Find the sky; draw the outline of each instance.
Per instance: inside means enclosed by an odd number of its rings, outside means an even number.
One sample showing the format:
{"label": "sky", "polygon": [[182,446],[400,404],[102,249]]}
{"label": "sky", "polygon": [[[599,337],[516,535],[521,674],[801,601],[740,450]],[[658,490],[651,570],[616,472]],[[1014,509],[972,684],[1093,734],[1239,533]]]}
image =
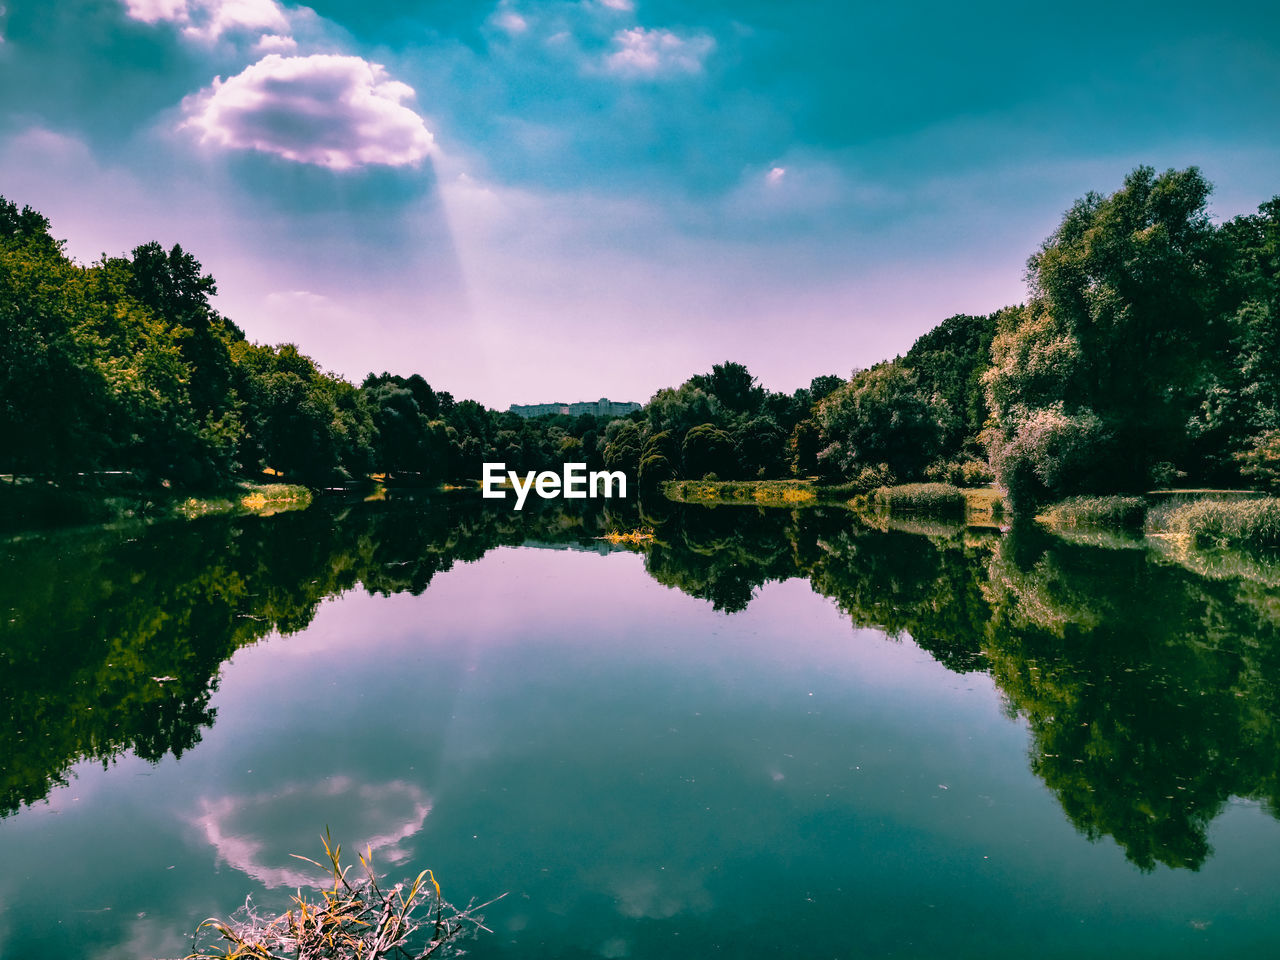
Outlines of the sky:
{"label": "sky", "polygon": [[767,388],[787,391],[906,352],[915,338],[953,313],[985,313],[1026,298],[1025,262],[1078,196],[1116,190],[1133,167],[1200,167],[1215,188],[1210,211],[1217,220],[1249,212],[1280,191],[1280,5],[1273,3],[882,3],[683,0],[318,0],[309,6],[281,0],[0,0],[0,196],[40,209],[83,264],[155,240],[191,251],[218,280],[217,307],[257,342],[294,342],[327,369],[358,382],[369,372],[421,373],[434,387],[502,409],[511,403],[646,398],[728,359],[746,364]]}

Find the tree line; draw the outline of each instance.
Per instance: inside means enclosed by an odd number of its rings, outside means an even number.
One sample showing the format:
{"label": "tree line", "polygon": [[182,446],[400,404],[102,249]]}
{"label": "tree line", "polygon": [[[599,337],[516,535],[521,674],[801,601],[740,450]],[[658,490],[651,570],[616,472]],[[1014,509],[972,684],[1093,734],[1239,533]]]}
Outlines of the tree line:
{"label": "tree line", "polygon": [[727,362],[656,393],[641,410],[622,418],[549,416],[528,420],[432,389],[421,376],[369,375],[359,387],[322,370],[294,345],[256,345],[209,304],[217,286],[189,252],[152,243],[83,268],[68,258],[43,215],[0,198],[0,471],[54,476],[115,469],[188,487],[271,470],[312,486],[380,473],[432,483],[473,479],[487,459],[522,471],[567,461],[627,471],[646,489],[671,478],[774,479],[799,476],[866,486],[927,479],[977,485],[998,478],[1018,507],[1078,494],[1147,489],[1154,485],[1280,485],[1280,197],[1218,226],[1208,216],[1209,185],[1197,168],[1162,173],[1140,166],[1115,193],[1080,198],[1028,262],[1029,299],[986,316],[954,315],[918,339],[906,354],[849,376],[822,375],[791,393],[766,391],[742,364]]}

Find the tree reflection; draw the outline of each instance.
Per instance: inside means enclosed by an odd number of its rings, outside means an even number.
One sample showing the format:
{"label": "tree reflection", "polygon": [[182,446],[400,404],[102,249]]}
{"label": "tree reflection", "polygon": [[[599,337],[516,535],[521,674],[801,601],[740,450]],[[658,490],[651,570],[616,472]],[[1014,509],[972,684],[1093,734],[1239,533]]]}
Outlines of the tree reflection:
{"label": "tree reflection", "polygon": [[1148,871],[1158,865],[1198,869],[1210,854],[1206,828],[1233,795],[1277,805],[1280,710],[1274,678],[1280,677],[1280,616],[1274,591],[1249,578],[1202,576],[1132,543],[1129,549],[1107,549],[1064,541],[1035,529],[1018,529],[1000,538],[942,526],[876,531],[843,511],[686,510],[659,527],[659,543],[649,555],[650,575],[729,611],[743,609],[760,584],[796,576],[808,577],[815,591],[834,600],[855,626],[877,626],[892,636],[907,635],[944,665],[956,671],[989,670],[1004,695],[1011,714],[1026,717],[1032,736],[1030,767],[1056,795],[1070,821],[1092,840],[1111,835],[1138,867]]}
{"label": "tree reflection", "polygon": [[210,704],[221,664],[238,649],[276,631],[288,635],[309,625],[321,599],[357,588],[381,595],[424,592],[436,575],[501,545],[546,544],[609,551],[599,537],[609,530],[653,529],[655,539],[643,546],[648,575],[729,613],[744,610],[765,583],[803,576],[857,625],[909,637],[952,671],[988,671],[1031,734],[1030,767],[1054,793],[1070,821],[1089,838],[1113,837],[1137,867],[1199,868],[1210,854],[1206,829],[1232,796],[1252,798],[1274,809],[1280,797],[1280,707],[1274,678],[1280,677],[1280,605],[1267,582],[1198,570],[1143,548],[1109,549],[1064,541],[1034,530],[1014,530],[1003,537],[943,526],[875,530],[839,509],[769,510],[630,503],[530,504],[524,511],[494,510],[469,499],[327,506],[276,516],[58,535],[0,545],[3,641],[0,645],[0,815],[41,799],[83,758],[108,763],[129,751],[151,762],[189,750],[215,718]]}
{"label": "tree reflection", "polygon": [[1015,712],[1027,718],[1032,733],[1031,766],[1057,796],[1070,820],[1091,839],[1110,834],[1139,868],[1152,869],[1156,864],[1197,869],[1210,855],[1205,829],[1231,796],[1254,798],[1275,809],[1278,706],[1274,681],[1280,644],[1276,620],[1261,617],[1239,582],[1209,580],[1157,560],[1143,550],[1109,550],[1069,544],[1035,531],[1016,531],[1002,541],[992,561],[986,588],[993,609],[986,647],[993,675]]}
{"label": "tree reflection", "polygon": [[217,687],[219,666],[238,649],[276,631],[287,636],[310,624],[321,600],[360,586],[372,594],[421,593],[436,575],[458,562],[478,559],[495,546],[537,540],[589,544],[616,519],[603,511],[486,511],[473,504],[456,502],[425,507],[412,504],[359,504],[335,510],[319,508],[267,518],[212,519],[114,531],[72,532],[0,544],[0,615],[0,756],[0,816],[45,797],[74,763],[88,758],[107,764],[129,751],[151,762],[189,750],[215,718],[208,701]]}

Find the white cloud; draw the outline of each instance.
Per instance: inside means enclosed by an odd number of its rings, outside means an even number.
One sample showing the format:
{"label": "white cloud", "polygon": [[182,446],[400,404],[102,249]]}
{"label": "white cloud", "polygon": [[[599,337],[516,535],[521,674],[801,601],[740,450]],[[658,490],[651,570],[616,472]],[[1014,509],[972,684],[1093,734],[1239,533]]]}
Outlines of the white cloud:
{"label": "white cloud", "polygon": [[183,102],[188,115],[184,126],[200,131],[202,141],[229,148],[252,149],[292,160],[340,170],[370,165],[402,166],[418,162],[434,151],[434,139],[420,116],[402,102],[414,96],[413,88],[389,77],[384,67],[354,56],[326,55],[288,57],[271,54],[227,80],[216,78],[212,86]]}
{"label": "white cloud", "polygon": [[623,12],[630,12],[634,10],[635,6],[633,0],[599,0],[601,5],[613,10]]}
{"label": "white cloud", "polygon": [[258,54],[279,53],[292,53],[296,51],[298,44],[293,37],[274,34],[268,34],[260,38],[254,45],[253,50]]}
{"label": "white cloud", "polygon": [[766,181],[771,185],[779,184],[784,178],[787,172],[786,168],[781,166],[774,166],[766,175]]}
{"label": "white cloud", "polygon": [[289,29],[288,20],[282,7],[274,0],[123,0],[128,15],[133,19],[150,24],[165,22],[181,26],[184,35],[207,41],[217,40],[225,33],[242,31],[255,32],[270,31],[285,34]]}
{"label": "white cloud", "polygon": [[705,35],[697,35],[685,38],[665,29],[650,29],[637,27],[617,31],[613,37],[614,50],[605,57],[605,68],[614,73],[652,76],[673,72],[696,73],[701,71],[704,60],[714,47],[714,39]]}
{"label": "white cloud", "polygon": [[126,11],[131,18],[150,24],[162,21],[169,22],[186,22],[189,18],[189,0],[124,0]]}
{"label": "white cloud", "polygon": [[511,35],[523,33],[528,29],[528,23],[526,19],[514,10],[504,9],[494,15],[493,22],[498,28]]}

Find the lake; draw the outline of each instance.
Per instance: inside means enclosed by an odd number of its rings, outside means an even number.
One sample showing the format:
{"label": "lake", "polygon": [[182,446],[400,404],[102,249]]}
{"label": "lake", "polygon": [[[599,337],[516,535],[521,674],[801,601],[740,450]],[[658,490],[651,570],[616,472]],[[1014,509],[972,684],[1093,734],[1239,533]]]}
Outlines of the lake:
{"label": "lake", "polygon": [[[8,959],[182,957],[197,923],[245,902],[274,907],[319,875],[292,854],[320,857],[325,827],[349,850],[366,848],[393,881],[430,867],[454,903],[508,894],[485,912],[492,931],[468,946],[472,958],[672,958],[721,956],[958,958],[1221,957],[1280,944],[1280,581],[1271,567],[1230,558],[1191,558],[1122,541],[1072,542],[1032,530],[978,531],[927,524],[867,524],[846,511],[586,503],[574,511],[532,504],[523,511],[459,498],[320,504],[296,513],[30,535],[0,543],[0,954]],[[626,550],[597,539],[606,530],[652,526],[655,540]]]}

